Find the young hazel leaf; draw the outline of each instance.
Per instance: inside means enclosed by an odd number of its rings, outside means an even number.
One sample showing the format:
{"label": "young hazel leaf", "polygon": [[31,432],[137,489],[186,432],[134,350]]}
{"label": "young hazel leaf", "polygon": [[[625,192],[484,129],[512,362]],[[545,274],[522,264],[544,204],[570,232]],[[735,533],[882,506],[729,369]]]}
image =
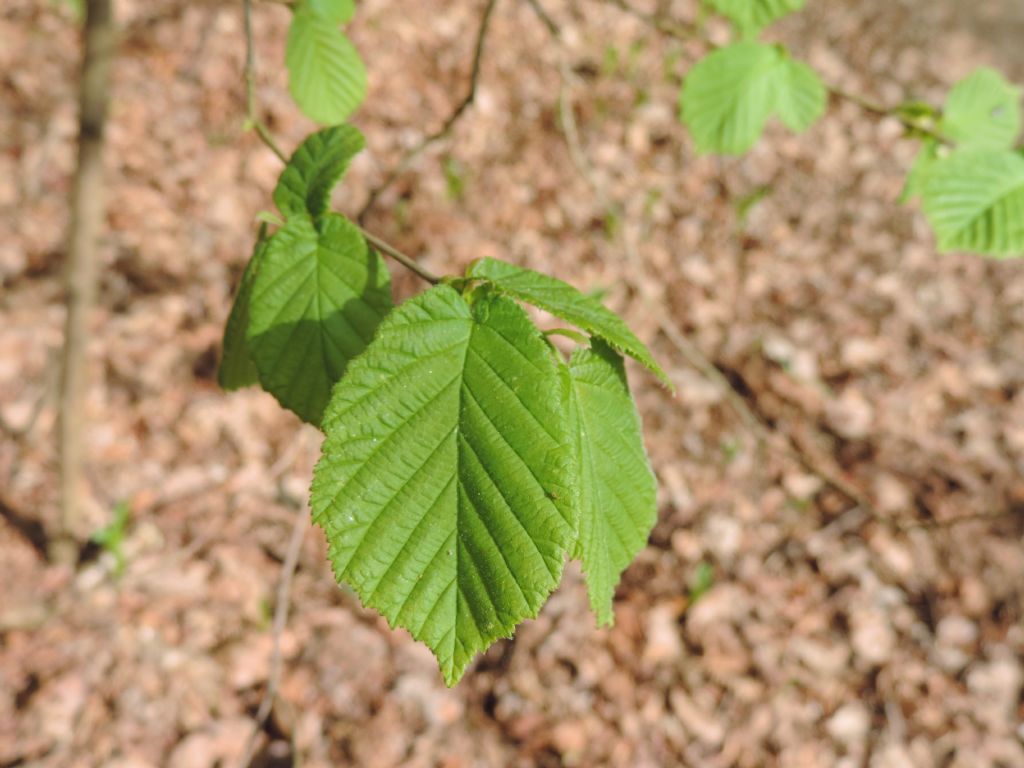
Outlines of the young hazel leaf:
{"label": "young hazel leaf", "polygon": [[223,390],[232,391],[258,383],[259,378],[257,369],[250,356],[246,336],[247,328],[249,324],[249,309],[252,286],[267,246],[265,224],[261,229],[252,255],[242,276],[225,328],[222,347],[222,357],[218,373],[218,382]]}
{"label": "young hazel leaf", "polygon": [[314,519],[325,531],[336,578],[353,586],[364,604],[381,612],[392,626],[402,626],[433,650],[448,686],[457,682],[475,655],[537,613],[560,578],[575,531],[567,425],[557,369],[545,342],[518,304],[498,295],[478,297],[471,308],[455,289],[442,284],[401,305],[382,324],[375,339],[336,387],[323,422],[326,438],[311,488]]}
{"label": "young hazel leaf", "polygon": [[355,13],[355,7],[354,0],[304,0],[304,5],[315,14],[336,24],[346,23],[351,20]]}
{"label": "young hazel leaf", "polygon": [[826,106],[826,92],[819,78],[810,67],[791,58],[782,47],[752,42],[740,42],[713,52],[697,63],[686,78],[680,95],[681,117],[693,134],[698,153],[742,154],[751,148],[761,135],[769,118],[776,112],[785,125],[795,132],[804,131],[823,114]]}
{"label": "young hazel leaf", "polygon": [[959,150],[934,164],[928,174],[922,190],[923,209],[937,235],[941,252],[961,250],[999,257],[1024,255],[1024,156],[1008,150]]}
{"label": "young hazel leaf", "polygon": [[765,27],[787,15],[803,8],[807,0],[705,0],[706,4],[713,10],[732,21],[744,36],[749,36],[755,34]]}
{"label": "young hazel leaf", "polygon": [[652,371],[671,389],[671,383],[646,346],[633,333],[625,322],[596,299],[583,293],[568,283],[532,270],[522,268],[496,259],[485,258],[472,263],[466,273],[467,278],[487,281],[499,291],[551,313],[602,339],[619,351],[632,357]]}
{"label": "young hazel leaf", "polygon": [[289,31],[286,47],[286,63],[289,73],[289,86],[294,99],[305,114],[314,120],[326,124],[342,123],[358,106],[366,96],[367,78],[365,67],[354,46],[340,30],[336,22],[314,12],[306,2],[296,8]]}
{"label": "young hazel leaf", "polygon": [[621,574],[644,546],[656,520],[656,482],[644,448],[640,418],[629,390],[622,358],[611,348],[596,340],[591,349],[577,349],[568,365],[570,426],[576,461],[579,514],[579,534],[572,557],[581,559],[587,582],[589,597],[599,625],[610,625],[615,621],[612,607],[615,589]]}
{"label": "young hazel leaf", "polygon": [[924,141],[909,171],[903,190],[899,199],[901,203],[906,203],[921,195],[930,172],[940,157],[940,144],[932,138]]}
{"label": "young hazel leaf", "polygon": [[390,277],[382,258],[369,248],[356,226],[338,214],[326,214],[315,225],[308,217],[295,215],[269,241],[253,285],[247,338],[250,354],[258,369],[261,386],[304,420],[318,426],[332,387],[342,376],[349,361],[361,353],[372,338],[380,322],[392,307]]}
{"label": "young hazel leaf", "polygon": [[795,133],[801,133],[810,127],[821,118],[827,108],[827,91],[816,72],[804,63],[787,57],[779,67],[775,89],[775,110],[783,124]]}
{"label": "young hazel leaf", "polygon": [[939,128],[941,134],[965,148],[988,149],[1011,149],[1021,131],[1021,90],[1008,83],[997,71],[987,68],[980,68],[954,86],[948,97]]}
{"label": "young hazel leaf", "polygon": [[309,136],[292,155],[280,177],[273,194],[274,201],[280,212],[287,217],[300,213],[307,214],[316,219],[328,210],[332,191],[345,173],[352,158],[364,148],[365,140],[360,131],[353,126],[345,124],[326,128]]}

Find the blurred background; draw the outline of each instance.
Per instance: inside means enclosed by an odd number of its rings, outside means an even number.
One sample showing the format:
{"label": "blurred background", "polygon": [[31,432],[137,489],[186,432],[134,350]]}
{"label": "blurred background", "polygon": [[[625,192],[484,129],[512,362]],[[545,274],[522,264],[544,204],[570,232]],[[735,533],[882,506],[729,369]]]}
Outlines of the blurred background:
{"label": "blurred background", "polygon": [[[238,766],[309,766],[820,766],[1020,768],[1024,752],[1024,263],[939,254],[918,210],[896,203],[916,148],[893,119],[878,119],[843,101],[803,137],[773,128],[746,158],[698,158],[676,116],[679,82],[702,48],[661,33],[609,0],[542,1],[562,33],[557,46],[524,0],[498,2],[473,108],[380,197],[365,224],[440,274],[487,255],[538,268],[603,294],[653,348],[679,389],[674,399],[639,369],[630,368],[659,485],[660,524],[618,589],[615,628],[596,630],[577,565],[540,615],[486,653],[453,691],[445,689],[431,654],[334,583],[321,534],[301,519],[289,617],[280,638],[281,679],[264,727],[254,721],[271,673],[280,577],[321,437],[258,390],[225,395],[215,383],[223,324],[281,164],[245,127],[244,38],[240,3],[218,0],[121,0],[105,164],[108,208],[100,235],[97,303],[89,324],[81,526],[92,539],[75,564],[52,563],[47,546],[59,523],[57,431],[70,191],[75,170],[81,25],[72,2],[3,0],[0,28],[0,766]],[[892,106],[910,98],[941,104],[951,83],[985,64],[1024,84],[1024,5],[1018,0],[817,0],[771,30],[834,85]],[[482,1],[362,0],[349,33],[369,65],[370,95],[355,119],[369,140],[334,200],[337,209],[354,215],[408,149],[438,128],[466,87]],[[259,0],[254,15],[262,115],[288,151],[312,128],[290,100],[283,60],[288,8]],[[696,17],[693,0],[635,4],[678,20]],[[560,95],[578,124],[576,147],[566,144]],[[398,298],[422,289],[416,278],[395,267]]]}

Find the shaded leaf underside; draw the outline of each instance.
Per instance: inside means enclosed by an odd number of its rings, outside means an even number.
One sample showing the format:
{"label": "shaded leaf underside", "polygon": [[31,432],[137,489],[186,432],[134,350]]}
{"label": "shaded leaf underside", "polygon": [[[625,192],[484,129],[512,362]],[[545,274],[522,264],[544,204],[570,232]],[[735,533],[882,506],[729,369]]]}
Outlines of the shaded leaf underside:
{"label": "shaded leaf underside", "polygon": [[326,128],[307,137],[291,157],[281,175],[273,193],[273,199],[280,212],[286,217],[307,213],[315,219],[328,210],[332,191],[347,169],[352,158],[365,147],[364,136],[353,126],[345,124]]}
{"label": "shaded leaf underside", "polygon": [[242,276],[225,328],[222,347],[222,357],[218,373],[218,383],[225,391],[232,391],[256,384],[259,380],[258,371],[250,356],[246,335],[249,322],[249,307],[253,284],[261,263],[268,242],[265,236],[266,226],[261,231],[252,255]]}
{"label": "shaded leaf underside", "polygon": [[250,353],[259,371],[263,387],[304,420],[318,426],[333,384],[341,378],[349,361],[362,352],[392,305],[389,273],[379,255],[368,248],[357,227],[339,215],[324,215],[315,226],[308,217],[294,216],[270,239],[253,286],[247,339]]}

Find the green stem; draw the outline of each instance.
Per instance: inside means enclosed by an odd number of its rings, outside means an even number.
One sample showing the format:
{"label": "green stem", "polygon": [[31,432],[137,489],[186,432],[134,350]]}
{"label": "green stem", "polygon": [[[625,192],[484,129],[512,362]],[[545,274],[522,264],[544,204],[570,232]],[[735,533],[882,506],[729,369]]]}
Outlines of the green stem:
{"label": "green stem", "polygon": [[590,339],[583,334],[573,330],[564,328],[555,328],[544,331],[543,336],[548,337],[558,335],[569,339],[583,345],[590,345]]}
{"label": "green stem", "polygon": [[420,265],[416,261],[382,239],[359,226],[360,231],[368,242],[380,251],[390,256],[411,271],[428,282],[435,285],[441,282],[441,278]]}

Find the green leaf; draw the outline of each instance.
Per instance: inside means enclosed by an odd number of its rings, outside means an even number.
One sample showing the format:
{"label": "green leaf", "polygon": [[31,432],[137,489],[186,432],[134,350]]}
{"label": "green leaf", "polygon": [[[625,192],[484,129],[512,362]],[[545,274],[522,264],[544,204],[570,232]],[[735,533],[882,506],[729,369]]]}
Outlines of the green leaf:
{"label": "green leaf", "polygon": [[313,480],[312,503],[315,521],[325,529],[335,576],[353,587],[365,605],[380,611],[392,626],[402,626],[433,650],[448,686],[457,682],[472,659],[498,638],[509,636],[517,623],[536,614],[558,582],[575,532],[571,470],[566,418],[557,368],[543,339],[519,305],[499,295],[479,296],[471,308],[455,289],[442,284],[403,304],[383,322],[375,339],[335,388],[324,422],[326,438]]}
{"label": "green leaf", "polygon": [[485,280],[501,292],[551,313],[604,340],[617,350],[634,358],[653,372],[671,389],[671,383],[648,349],[633,333],[622,319],[608,309],[598,300],[586,295],[567,283],[549,276],[495,259],[485,258],[472,263],[466,273],[467,278]]}
{"label": "green leaf", "polygon": [[218,373],[218,382],[223,390],[232,391],[258,383],[259,378],[257,369],[250,356],[246,337],[246,333],[249,322],[249,309],[252,286],[267,247],[265,224],[261,229],[252,255],[244,271],[226,324],[222,346],[222,357]]}
{"label": "green leaf", "polygon": [[705,0],[706,4],[713,10],[731,20],[743,35],[752,35],[781,18],[804,7],[807,0]]}
{"label": "green leaf", "polygon": [[366,96],[367,78],[365,67],[355,48],[340,30],[335,22],[315,13],[303,4],[294,13],[288,36],[286,50],[286,63],[289,73],[289,86],[294,99],[305,114],[317,122],[328,124],[342,123],[358,106]]}
{"label": "green leaf", "polygon": [[260,222],[269,226],[280,227],[284,226],[285,221],[276,214],[270,211],[260,211],[255,215],[255,220]]}
{"label": "green leaf", "polygon": [[711,53],[696,64],[685,79],[681,94],[681,117],[693,134],[698,153],[742,154],[752,147],[762,133],[774,107],[775,93],[773,74],[779,62],[779,53],[774,47],[753,43],[739,43]]}
{"label": "green leaf", "polygon": [[1009,83],[997,71],[987,68],[980,68],[954,86],[948,97],[939,129],[943,135],[963,147],[982,149],[1011,149],[1020,133],[1022,120],[1020,98],[1020,90]]}
{"label": "green leaf", "polygon": [[783,124],[793,132],[800,133],[806,130],[821,118],[827,108],[827,91],[816,72],[804,63],[787,57],[779,69],[776,85],[775,110]]}
{"label": "green leaf", "polygon": [[85,7],[84,0],[51,0],[54,5],[65,6],[71,13],[76,22],[81,22],[85,16]]}
{"label": "green leaf", "polygon": [[1015,152],[1004,150],[960,150],[935,163],[927,175],[922,194],[924,211],[937,235],[941,252],[961,250],[999,257],[1006,257],[1024,254],[1024,157]]}
{"label": "green leaf", "polygon": [[316,15],[336,24],[346,23],[351,20],[355,13],[355,5],[353,0],[304,0],[303,5]]}
{"label": "green leaf", "polygon": [[582,561],[591,604],[600,625],[613,623],[613,597],[620,575],[644,546],[657,518],[656,483],[644,448],[640,418],[628,387],[622,358],[613,349],[596,340],[591,349],[579,349],[573,354],[568,369],[570,389],[570,421],[576,459],[579,512],[579,535],[572,555]]}
{"label": "green leaf", "polygon": [[318,426],[333,384],[341,378],[349,361],[361,353],[371,340],[378,325],[392,307],[389,272],[377,252],[370,250],[355,225],[337,214],[326,214],[315,225],[308,217],[295,215],[270,239],[252,288],[248,342],[249,352],[258,369],[261,386],[306,421]]}
{"label": "green leaf", "polygon": [[688,601],[690,609],[705,596],[714,585],[715,575],[714,567],[708,561],[701,561],[696,568],[690,583]]}
{"label": "green leaf", "polygon": [[769,118],[775,112],[787,127],[798,132],[805,130],[824,113],[826,102],[826,92],[819,78],[807,65],[792,59],[782,47],[751,42],[740,42],[713,52],[695,65],[684,82],[681,94],[681,117],[693,134],[698,153],[742,154],[751,148],[761,135]]}
{"label": "green leaf", "polygon": [[93,533],[89,540],[111,554],[115,562],[113,575],[118,579],[123,576],[126,569],[127,561],[124,551],[123,545],[131,512],[130,504],[122,501],[115,506],[114,513],[114,518],[109,524]]}
{"label": "green leaf", "polygon": [[919,151],[908,174],[903,190],[899,199],[901,203],[906,203],[921,195],[930,172],[940,157],[939,153],[940,145],[934,140],[926,140]]}
{"label": "green leaf", "polygon": [[365,139],[359,130],[350,125],[340,125],[327,128],[308,136],[291,157],[278,182],[273,194],[274,201],[281,213],[287,217],[299,213],[307,213],[315,219],[328,210],[332,191],[346,171],[350,162],[365,146]]}
{"label": "green leaf", "polygon": [[770,185],[761,185],[756,187],[748,193],[741,196],[733,202],[738,222],[741,228],[745,228],[752,212],[761,202],[771,194],[773,190]]}
{"label": "green leaf", "polygon": [[902,103],[895,107],[893,113],[896,117],[910,121],[917,122],[934,122],[939,116],[939,112],[934,106],[928,103],[914,100]]}

